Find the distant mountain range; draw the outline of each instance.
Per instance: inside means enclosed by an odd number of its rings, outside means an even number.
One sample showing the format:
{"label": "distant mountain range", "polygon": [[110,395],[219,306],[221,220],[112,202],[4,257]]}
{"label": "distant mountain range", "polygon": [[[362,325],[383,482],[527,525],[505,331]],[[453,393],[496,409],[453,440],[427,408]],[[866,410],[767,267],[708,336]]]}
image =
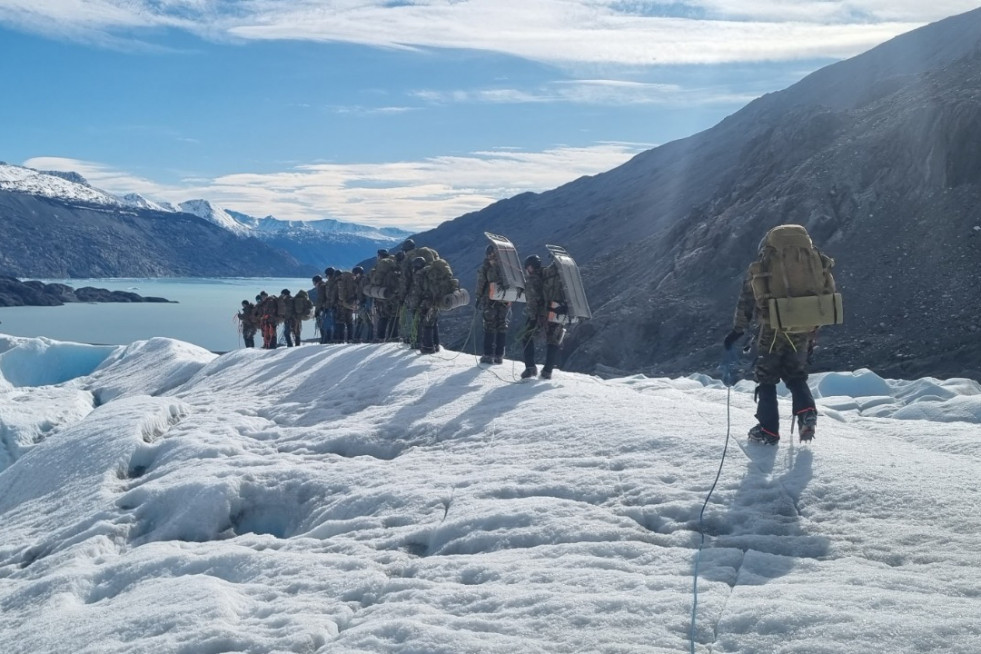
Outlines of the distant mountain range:
{"label": "distant mountain range", "polygon": [[[981,142],[981,8],[913,31],[859,56],[821,69],[784,91],[763,96],[707,131],[644,152],[610,172],[580,179],[543,194],[527,193],[505,200],[414,237],[417,243],[435,247],[471,289],[486,243],[484,230],[509,236],[523,257],[536,252],[547,261],[545,243],[564,245],[580,265],[594,318],[573,330],[564,343],[562,367],[606,375],[642,372],[653,375],[685,375],[697,371],[716,374],[744,272],[766,230],[780,223],[805,224],[819,246],[837,260],[836,277],[845,299],[846,324],[821,333],[814,369],[852,370],[865,366],[896,377],[965,376],[981,379]],[[444,319],[444,342],[462,344],[471,326],[470,316],[450,314]]]}
{"label": "distant mountain range", "polygon": [[0,226],[4,226],[5,242],[0,254],[0,274],[24,277],[163,276],[309,276],[329,266],[344,268],[375,254],[377,248],[397,246],[410,232],[393,228],[381,229],[333,220],[284,221],[269,217],[259,219],[213,206],[206,200],[190,200],[175,207],[132,194],[120,197],[93,187],[78,173],[35,170],[0,162]]}

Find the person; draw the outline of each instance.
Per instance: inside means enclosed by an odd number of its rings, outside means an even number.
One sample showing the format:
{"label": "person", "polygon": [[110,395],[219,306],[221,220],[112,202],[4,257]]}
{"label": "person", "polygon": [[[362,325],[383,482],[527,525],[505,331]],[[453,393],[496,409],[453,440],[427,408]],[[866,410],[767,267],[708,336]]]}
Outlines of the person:
{"label": "person", "polygon": [[327,342],[326,334],[327,330],[325,323],[327,319],[326,312],[326,284],[321,275],[316,275],[312,277],[312,281],[315,293],[314,312],[315,330],[320,332],[319,343],[323,344]]}
{"label": "person", "polygon": [[373,304],[378,320],[375,332],[375,342],[398,341],[398,315],[400,303],[399,297],[400,277],[400,269],[399,262],[385,249],[378,249],[377,254],[377,262],[368,275],[370,285],[388,290],[389,299],[382,299],[374,298]]}
{"label": "person", "polygon": [[422,257],[427,265],[440,258],[435,249],[424,246],[417,247],[413,239],[409,238],[404,241],[401,246],[402,257],[399,261],[400,269],[400,300],[403,306],[400,310],[401,318],[400,330],[403,342],[408,343],[415,349],[419,349],[419,329],[420,317],[417,311],[410,306],[408,300],[413,284],[413,276],[417,270],[413,267],[413,261],[418,257]]}
{"label": "person", "polygon": [[[282,289],[281,293],[277,301],[277,322],[283,324],[284,336],[287,347],[294,347],[293,337],[296,331],[295,325],[296,319],[294,308],[294,300],[289,289]],[[296,345],[299,345],[298,340]]]}
{"label": "person", "polygon": [[240,322],[240,326],[243,339],[246,348],[254,348],[255,344],[254,337],[258,329],[258,324],[254,304],[245,299],[241,304],[241,311],[235,315]]}
{"label": "person", "polygon": [[548,320],[550,307],[554,305],[564,306],[565,298],[557,266],[554,262],[544,268],[539,255],[531,255],[524,260],[526,279],[526,305],[525,309],[526,323],[520,337],[524,348],[523,355],[525,369],[521,374],[522,380],[537,376],[539,372],[535,364],[535,336],[544,331],[546,344],[545,362],[541,372],[541,379],[551,379],[554,368],[558,361],[559,349],[565,334],[565,328],[562,323]]}
{"label": "person", "polygon": [[276,298],[269,295],[264,290],[259,293],[256,312],[259,317],[259,324],[263,339],[263,349],[275,349],[278,345],[276,336],[277,314],[277,305]]}
{"label": "person", "polygon": [[322,329],[323,343],[332,343],[336,341],[337,323],[338,322],[336,309],[337,297],[337,286],[339,279],[339,270],[329,266],[325,271],[326,278],[325,282],[324,299],[324,303],[326,315],[325,325]]}
{"label": "person", "polygon": [[354,328],[354,341],[360,343],[372,343],[374,325],[372,299],[364,294],[365,288],[369,282],[368,276],[364,274],[363,266],[354,266],[351,271],[356,283],[357,307]]}
{"label": "person", "polygon": [[[805,229],[798,225],[783,225],[770,230],[760,243],[758,256],[746,273],[734,315],[732,330],[726,336],[722,345],[730,351],[755,319],[759,326],[756,343],[760,351],[754,363],[757,405],[755,416],[759,423],[749,430],[749,440],[775,446],[780,440],[779,418],[776,385],[782,380],[791,394],[793,415],[797,421],[800,441],[808,441],[814,438],[817,419],[815,403],[808,384],[807,357],[817,331],[816,325],[792,329],[776,329],[771,321],[770,306],[772,298],[804,295],[789,289],[795,285],[809,286],[813,295],[834,294],[834,282],[831,272],[834,261],[816,249]],[[792,256],[783,257],[784,247],[794,251]],[[780,291],[779,284],[788,288]]]}
{"label": "person", "polygon": [[478,309],[482,309],[483,337],[483,354],[480,359],[480,364],[502,364],[509,322],[511,303],[495,300],[490,296],[492,284],[500,286],[503,282],[498,263],[496,250],[493,244],[488,244],[485,253],[485,258],[478,270],[477,277],[476,302]]}
{"label": "person", "polygon": [[336,270],[333,276],[337,278],[334,291],[335,341],[341,343],[355,343],[354,321],[358,306],[358,283],[352,272]]}
{"label": "person", "polygon": [[418,256],[412,260],[413,276],[412,285],[407,302],[409,308],[413,310],[418,318],[418,346],[414,349],[419,349],[421,354],[432,354],[440,351],[438,318],[440,311],[440,300],[459,289],[458,282],[453,276],[452,270],[446,261],[438,258],[428,264],[423,256]]}
{"label": "person", "polygon": [[301,343],[302,322],[311,318],[314,308],[313,302],[310,299],[306,290],[300,289],[293,298],[293,314],[292,333],[294,342],[298,347]]}

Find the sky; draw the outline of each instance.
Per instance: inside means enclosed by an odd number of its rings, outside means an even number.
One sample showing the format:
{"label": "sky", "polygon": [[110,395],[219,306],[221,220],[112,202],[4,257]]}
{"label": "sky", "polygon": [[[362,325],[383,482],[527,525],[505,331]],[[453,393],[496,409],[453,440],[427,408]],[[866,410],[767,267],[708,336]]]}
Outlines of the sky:
{"label": "sky", "polygon": [[330,218],[371,225],[424,229],[524,191],[545,191],[580,177],[610,170],[641,151],[707,129],[760,95],[783,89],[828,63],[857,54],[923,24],[975,8],[975,0],[794,0],[700,0],[664,2],[645,0],[132,0],[0,0],[0,78],[7,101],[0,104],[0,161],[42,169],[79,171],[95,186],[117,194],[135,193],[174,204],[198,198],[254,216],[299,220]]}
{"label": "sky", "polygon": [[[977,482],[981,467],[981,385],[971,380],[886,380],[867,370],[817,374],[809,379],[820,413],[815,441],[802,446],[787,431],[777,447],[748,444],[744,433],[753,422],[753,384],[743,380],[729,391],[712,377],[602,379],[557,370],[552,380],[517,381],[518,366],[476,366],[476,356],[447,350],[425,357],[395,344],[237,350],[219,357],[186,342],[157,337],[114,348],[0,335],[0,650],[8,654],[105,653],[251,652],[487,654],[601,652],[973,654],[981,650],[981,520]],[[790,413],[789,399],[781,387],[781,415]]]}

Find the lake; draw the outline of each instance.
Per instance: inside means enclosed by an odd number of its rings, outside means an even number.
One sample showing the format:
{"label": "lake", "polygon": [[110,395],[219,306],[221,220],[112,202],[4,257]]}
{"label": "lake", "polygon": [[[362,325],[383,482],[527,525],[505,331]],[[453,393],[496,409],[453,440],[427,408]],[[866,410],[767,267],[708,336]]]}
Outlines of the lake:
{"label": "lake", "polygon": [[[242,299],[253,300],[262,289],[276,296],[286,287],[295,295],[299,289],[311,290],[312,284],[309,279],[297,278],[156,278],[152,279],[48,279],[40,281],[66,284],[75,289],[86,286],[134,292],[142,296],[162,297],[177,303],[76,303],[53,307],[0,307],[0,332],[17,336],[42,336],[62,341],[102,344],[125,344],[157,336],[169,337],[192,343],[216,352],[222,352],[243,347],[236,314],[240,309]],[[303,339],[314,338],[313,321],[304,321]]]}

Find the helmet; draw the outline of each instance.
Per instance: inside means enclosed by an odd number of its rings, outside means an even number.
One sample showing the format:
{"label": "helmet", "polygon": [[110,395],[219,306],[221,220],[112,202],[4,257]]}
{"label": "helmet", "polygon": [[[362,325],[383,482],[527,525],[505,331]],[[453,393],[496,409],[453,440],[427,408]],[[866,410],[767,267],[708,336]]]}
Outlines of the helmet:
{"label": "helmet", "polygon": [[405,256],[405,252],[401,250],[397,252],[395,257],[397,262],[402,263],[400,262],[404,261]]}
{"label": "helmet", "polygon": [[329,276],[333,275],[334,271],[334,267],[327,267],[324,272],[325,272],[325,275]]}
{"label": "helmet", "polygon": [[260,302],[263,299],[264,295],[260,294],[255,296],[255,300],[256,302]]}
{"label": "helmet", "polygon": [[244,307],[248,306],[249,302],[246,298],[245,300],[242,300],[242,306]]}
{"label": "helmet", "polygon": [[381,258],[383,258],[389,256],[389,253],[387,249],[381,249],[377,250],[377,256]]}
{"label": "helmet", "polygon": [[312,279],[312,281],[316,284],[322,283],[323,279],[320,275],[315,275]]}
{"label": "helmet", "polygon": [[403,251],[407,252],[416,248],[414,240],[410,238],[411,239],[407,239],[403,242],[401,247]]}
{"label": "helmet", "polygon": [[495,246],[492,244],[488,244],[485,250],[485,255],[489,256],[490,255],[494,254],[496,251]]}
{"label": "helmet", "polygon": [[355,266],[352,270],[351,272],[356,275],[363,274],[364,271],[362,266]]}
{"label": "helmet", "polygon": [[424,257],[419,256],[412,259],[412,262],[411,262],[413,270],[418,270],[426,266],[426,261]]}
{"label": "helmet", "polygon": [[290,290],[288,289],[282,289],[281,294],[282,295],[288,295],[290,294]]}
{"label": "helmet", "polygon": [[261,291],[259,296],[258,297],[264,298],[268,297],[268,294],[265,290]]}
{"label": "helmet", "polygon": [[542,268],[541,258],[537,255],[530,255],[525,259],[524,264],[525,268],[531,267],[534,270],[538,270]]}

